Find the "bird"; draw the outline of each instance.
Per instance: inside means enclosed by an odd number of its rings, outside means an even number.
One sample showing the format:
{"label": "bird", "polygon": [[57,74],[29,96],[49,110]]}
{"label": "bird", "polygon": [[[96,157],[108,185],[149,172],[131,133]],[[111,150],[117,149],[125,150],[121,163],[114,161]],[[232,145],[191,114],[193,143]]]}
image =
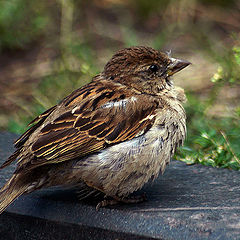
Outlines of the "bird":
{"label": "bird", "polygon": [[187,99],[182,88],[174,86],[172,76],[190,64],[188,61],[174,58],[167,53],[145,46],[135,46],[118,50],[107,63],[102,72],[92,78],[91,82],[74,91],[57,104],[34,119],[29,125],[29,129],[15,141],[16,151],[0,166],[1,170],[17,160],[17,165],[14,173],[0,191],[0,214],[15,200],[23,194],[31,193],[36,190],[53,186],[70,187],[74,186],[85,192],[82,197],[103,192],[105,198],[97,204],[96,209],[118,203],[137,203],[145,200],[144,196],[131,197],[132,193],[142,188],[145,183],[158,177],[159,173],[164,171],[178,147],[182,145],[186,136],[186,115],[183,104]]}

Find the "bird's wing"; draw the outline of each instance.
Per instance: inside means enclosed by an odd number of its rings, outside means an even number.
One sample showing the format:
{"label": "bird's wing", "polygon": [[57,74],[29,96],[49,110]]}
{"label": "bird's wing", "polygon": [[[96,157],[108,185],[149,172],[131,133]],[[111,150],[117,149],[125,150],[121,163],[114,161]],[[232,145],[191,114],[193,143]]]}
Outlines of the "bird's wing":
{"label": "bird's wing", "polygon": [[37,128],[41,126],[41,125],[45,120],[56,108],[56,106],[54,106],[52,107],[37,117],[32,121],[29,124],[29,126],[34,123],[36,123],[32,126],[25,132],[15,141],[14,145],[17,149],[0,167],[0,169],[2,169],[9,165],[18,158],[21,152],[25,142],[28,140],[31,135]]}
{"label": "bird's wing", "polygon": [[23,134],[16,140],[14,144],[16,148],[20,147],[21,146],[27,141],[29,137],[44,121],[55,109],[56,107],[56,105],[55,105],[44,112],[31,121],[28,125],[29,126],[33,124],[33,123],[35,124],[31,127]]}
{"label": "bird's wing", "polygon": [[[36,138],[32,140],[33,142],[27,151],[31,151],[33,157],[29,158],[19,158],[19,168],[23,168],[30,169],[39,166],[52,163],[57,163],[85,156],[89,154],[100,150],[110,145],[129,140],[147,131],[152,125],[155,119],[155,111],[158,106],[157,101],[152,97],[147,96],[143,94],[133,94],[133,90],[127,90],[120,86],[111,86],[111,84],[93,83],[87,85],[73,93],[63,100],[59,107],[55,108],[56,115],[54,119],[48,122],[45,120],[44,125]],[[54,112],[52,112],[51,120],[53,118]]]}

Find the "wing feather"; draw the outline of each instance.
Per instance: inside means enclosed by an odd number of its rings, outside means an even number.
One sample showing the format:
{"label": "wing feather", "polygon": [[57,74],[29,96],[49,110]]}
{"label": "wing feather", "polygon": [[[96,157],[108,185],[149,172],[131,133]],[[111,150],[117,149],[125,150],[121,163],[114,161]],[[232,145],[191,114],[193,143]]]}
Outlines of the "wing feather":
{"label": "wing feather", "polygon": [[[43,115],[45,122],[44,126],[40,126],[38,135],[33,139],[29,149],[22,146],[24,151],[19,156],[19,162],[17,171],[24,169],[28,170],[42,165],[56,163],[82,157],[102,149],[108,146],[131,139],[147,131],[154,121],[154,117],[155,111],[158,107],[156,101],[143,94],[135,93],[129,89],[123,89],[123,87],[109,84],[105,84],[94,82],[74,92],[68,97],[61,102],[61,106],[56,109],[56,116],[47,121],[47,115]],[[28,158],[23,157],[29,154],[24,153],[30,151],[32,157]],[[48,113],[54,113],[54,109]],[[28,138],[31,136],[25,133]],[[41,121],[41,117],[36,119]],[[62,112],[58,110],[62,108]]]}

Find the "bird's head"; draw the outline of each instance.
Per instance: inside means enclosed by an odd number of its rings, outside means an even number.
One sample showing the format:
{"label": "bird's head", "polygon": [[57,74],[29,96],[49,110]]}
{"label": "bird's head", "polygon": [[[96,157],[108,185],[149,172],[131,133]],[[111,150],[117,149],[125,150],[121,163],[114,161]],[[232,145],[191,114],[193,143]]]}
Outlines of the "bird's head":
{"label": "bird's head", "polygon": [[150,47],[138,46],[123,49],[117,52],[110,60],[106,65],[102,74],[106,78],[113,81],[118,82],[127,86],[135,89],[141,92],[151,94],[155,94],[159,93],[162,89],[172,89],[173,82],[170,77],[177,72],[188,66],[190,62],[170,57],[169,54],[163,53]]}

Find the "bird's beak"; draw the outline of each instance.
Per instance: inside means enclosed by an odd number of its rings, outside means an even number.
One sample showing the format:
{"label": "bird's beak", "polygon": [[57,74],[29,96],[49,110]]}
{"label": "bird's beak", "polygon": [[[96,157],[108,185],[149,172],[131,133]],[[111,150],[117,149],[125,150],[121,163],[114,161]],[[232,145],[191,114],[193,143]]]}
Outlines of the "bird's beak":
{"label": "bird's beak", "polygon": [[167,74],[168,76],[172,76],[172,75],[188,66],[190,64],[192,64],[190,62],[183,60],[172,58],[170,58],[171,62],[168,66],[167,69]]}

